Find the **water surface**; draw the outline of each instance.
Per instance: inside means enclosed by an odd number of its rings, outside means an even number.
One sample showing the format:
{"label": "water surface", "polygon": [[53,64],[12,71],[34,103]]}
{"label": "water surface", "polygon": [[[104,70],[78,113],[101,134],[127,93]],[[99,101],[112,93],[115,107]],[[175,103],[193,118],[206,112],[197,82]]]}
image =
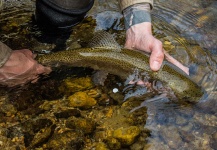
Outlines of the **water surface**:
{"label": "water surface", "polygon": [[[153,150],[166,149],[201,149],[212,150],[216,149],[217,133],[217,88],[216,59],[217,52],[216,41],[217,8],[217,4],[215,0],[200,0],[186,1],[156,0],[154,8],[152,12],[153,28],[154,35],[163,42],[165,49],[173,56],[191,69],[192,76],[195,81],[205,88],[209,95],[209,97],[193,105],[180,105],[170,102],[166,99],[162,99],[158,101],[147,103],[146,107],[137,112],[137,120],[129,123],[143,128],[139,138],[131,145],[125,146],[126,149],[149,149]],[[97,30],[106,30],[113,34],[118,42],[123,46],[125,35],[123,20],[116,1],[98,0],[83,22],[73,28],[73,32],[68,35],[65,34],[56,36],[44,35],[37,26],[34,20],[34,12],[35,6],[33,1],[22,0],[18,1],[6,1],[0,13],[0,40],[14,49],[28,48],[35,51],[42,52],[47,52],[75,48],[87,45],[88,41]],[[45,100],[49,100],[54,105],[57,99],[63,100],[69,92],[59,90],[63,83],[65,78],[70,77],[78,78],[91,75],[93,70],[83,68],[79,69],[63,69],[52,73],[49,78],[44,78],[35,85],[29,85],[22,89],[8,89],[8,92],[1,88],[1,106],[7,108],[1,109],[1,130],[11,134],[1,134],[1,140],[6,139],[9,144],[5,147],[11,147],[15,145],[21,148],[26,147],[42,147],[45,143],[49,146],[48,140],[57,129],[56,127],[61,128],[61,121],[55,124],[53,118],[43,106],[43,110],[37,109],[39,105],[45,105]],[[85,143],[83,149],[91,149],[95,148],[93,143],[101,141],[96,136],[99,130],[108,129],[112,121],[117,124],[114,128],[125,126],[125,123],[119,121],[129,114],[120,109],[126,105],[121,104],[121,100],[110,93],[109,89],[120,87],[121,81],[112,76],[110,81],[103,88],[105,93],[112,97],[109,101],[100,101],[97,108],[79,110],[93,120],[100,117],[94,113],[114,111],[120,118],[107,119],[104,123],[107,127],[103,127],[99,125],[87,136],[90,141]],[[140,98],[138,101],[126,106],[137,105],[142,102]],[[40,134],[46,131],[51,130],[50,135]],[[23,124],[27,119],[29,130]],[[105,143],[111,148],[111,142],[102,141]],[[67,108],[66,114],[71,114],[71,109]],[[44,136],[48,139],[39,138],[35,135]],[[40,139],[37,143],[33,138]],[[33,122],[37,119],[41,123]],[[56,108],[51,111],[57,112]],[[38,127],[39,129],[35,129],[32,127]],[[45,119],[41,119],[42,115]],[[22,135],[24,138],[22,142]]]}

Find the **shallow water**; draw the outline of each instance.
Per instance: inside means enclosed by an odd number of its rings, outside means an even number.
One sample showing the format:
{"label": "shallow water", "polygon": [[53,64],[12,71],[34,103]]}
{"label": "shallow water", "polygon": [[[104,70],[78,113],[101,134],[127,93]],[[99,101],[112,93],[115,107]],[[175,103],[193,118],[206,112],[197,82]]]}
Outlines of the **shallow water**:
{"label": "shallow water", "polygon": [[[154,10],[152,11],[153,27],[153,32],[157,38],[161,40],[164,44],[164,48],[173,56],[191,69],[193,79],[204,87],[208,93],[209,97],[194,105],[179,105],[169,102],[168,99],[162,99],[158,101],[147,103],[145,108],[143,108],[137,112],[137,120],[132,120],[138,122],[130,122],[130,125],[137,125],[144,128],[137,141],[131,145],[126,147],[126,149],[149,149],[153,150],[166,149],[200,149],[213,150],[217,147],[216,143],[217,139],[217,113],[216,109],[217,103],[217,90],[216,57],[217,51],[216,42],[216,26],[217,22],[216,17],[217,3],[213,0],[201,1],[203,0],[185,1],[177,0],[176,2],[169,0],[156,0]],[[118,6],[116,1],[99,0],[88,14],[86,19],[81,23],[73,28],[73,32],[69,35],[51,36],[44,36],[32,19],[35,6],[33,1],[22,0],[20,1],[7,1],[0,13],[0,40],[14,49],[28,48],[35,51],[43,52],[43,50],[54,51],[85,46],[95,31],[103,29],[113,33],[117,40],[122,46],[124,43],[124,34],[125,34],[122,16],[119,11]],[[11,134],[1,134],[1,141],[8,141],[5,147],[20,146],[28,146],[43,147],[47,140],[40,138],[39,142],[33,142],[33,137],[37,138],[36,134],[45,136],[41,130],[49,131],[44,127],[50,127],[52,132],[45,137],[49,139],[55,127],[61,128],[63,123],[57,119],[52,117],[52,111],[57,112],[56,108],[51,109],[45,108],[37,110],[38,106],[45,106],[45,99],[56,105],[55,100],[59,99],[64,100],[64,95],[70,94],[65,91],[59,92],[59,86],[61,86],[63,79],[69,77],[79,77],[92,74],[92,70],[86,69],[82,69],[76,70],[76,73],[71,73],[71,69],[62,70],[52,73],[50,78],[44,78],[37,84],[33,86],[29,85],[21,89],[9,89],[10,93],[1,88],[1,106],[7,108],[1,109],[1,130]],[[120,115],[123,118],[128,115],[122,108],[139,105],[141,98],[138,103],[123,104],[116,99],[110,92],[110,101],[100,101],[98,107],[96,106],[91,109],[77,109],[83,113],[82,117],[87,116],[96,121],[101,113],[113,110],[113,114],[119,114],[117,118],[108,117],[109,113],[102,117],[107,118],[103,125],[99,123],[93,131],[96,136],[89,135],[84,145],[88,149],[95,148],[93,143],[101,141],[96,138],[99,130],[108,129],[104,125],[109,128],[126,127],[125,123],[120,123]],[[117,83],[122,83],[117,79],[113,79],[100,90],[105,89],[105,95],[109,93],[109,89],[113,89],[117,87]],[[28,132],[22,122],[27,120],[30,130]],[[37,123],[31,123],[35,120],[41,121],[43,117],[47,118],[42,121],[42,126]],[[111,148],[112,143],[108,139],[104,141]],[[70,111],[65,106],[59,109]],[[116,126],[110,126],[111,122],[116,122]],[[32,131],[34,126],[38,126],[39,129]],[[28,136],[31,139],[27,140]]]}

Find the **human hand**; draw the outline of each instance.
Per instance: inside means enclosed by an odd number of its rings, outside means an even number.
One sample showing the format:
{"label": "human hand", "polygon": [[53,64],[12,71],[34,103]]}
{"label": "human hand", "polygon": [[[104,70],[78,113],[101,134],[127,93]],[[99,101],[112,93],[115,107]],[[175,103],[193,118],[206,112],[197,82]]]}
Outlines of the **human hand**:
{"label": "human hand", "polygon": [[39,74],[47,74],[51,72],[51,70],[49,67],[45,67],[41,65],[35,60],[34,59],[35,56],[33,54],[30,50],[25,49],[23,50],[13,50],[9,58],[5,64],[0,68],[0,84],[5,85],[10,87],[18,85],[22,85],[30,81],[32,82],[36,82],[39,76]]}
{"label": "human hand", "polygon": [[138,24],[137,24],[129,28],[126,33],[126,40],[125,47],[129,49],[135,49],[144,51],[148,53],[151,53],[150,58],[150,68],[154,71],[158,71],[160,68],[164,59],[164,55],[167,60],[168,61],[175,65],[185,72],[185,73],[189,75],[189,68],[183,65],[178,61],[167,53],[163,48],[162,42],[154,37],[152,34],[151,27],[151,23],[147,22],[146,22]]}
{"label": "human hand", "polygon": [[144,51],[151,54],[150,57],[150,68],[154,71],[158,71],[160,68],[164,58],[164,54],[163,49],[162,42],[154,37],[152,34],[151,27],[151,23],[149,22],[145,22],[131,26],[127,31],[126,34],[126,40],[125,47],[129,49],[135,49]]}

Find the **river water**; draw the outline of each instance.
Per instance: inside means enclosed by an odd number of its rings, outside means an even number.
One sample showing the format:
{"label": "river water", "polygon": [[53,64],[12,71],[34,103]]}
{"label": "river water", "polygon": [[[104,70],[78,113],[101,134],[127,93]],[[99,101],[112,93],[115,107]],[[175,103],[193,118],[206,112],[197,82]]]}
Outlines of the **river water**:
{"label": "river water", "polygon": [[[65,101],[65,97],[72,94],[67,89],[70,82],[65,80],[67,77],[79,79],[83,77],[92,74],[92,70],[86,69],[78,69],[76,75],[71,73],[72,69],[66,69],[66,71],[56,71],[47,78],[40,80],[38,84],[28,85],[26,87],[9,89],[1,88],[0,113],[1,117],[0,126],[0,147],[5,148],[35,149],[33,148],[55,149],[52,144],[60,148],[67,149],[71,146],[71,149],[133,149],[168,150],[172,149],[189,150],[215,150],[217,146],[217,75],[216,71],[217,47],[217,29],[217,1],[213,0],[155,0],[154,8],[152,12],[153,34],[163,42],[165,50],[185,65],[189,67],[192,74],[192,79],[203,87],[208,94],[208,97],[193,105],[179,105],[169,102],[164,99],[158,101],[147,103],[145,108],[135,115],[136,119],[129,116],[128,112],[123,113],[122,110],[125,106],[128,108],[130,104],[119,102],[115,96],[110,94],[108,89],[116,87],[120,80],[115,77],[111,77],[110,83],[106,84],[106,89],[104,94],[101,93],[101,100],[106,102],[98,101],[98,105],[87,109],[77,107],[81,114],[80,117],[70,119],[77,123],[79,118],[91,119],[96,122],[91,132],[83,131],[85,135],[79,136],[73,129],[73,134],[77,139],[70,139],[71,145],[56,142],[52,143],[56,139],[63,139],[64,135],[57,135],[67,130],[63,122],[68,122],[70,117],[57,117],[57,114],[71,114],[72,109],[62,103],[60,107],[57,99]],[[114,35],[120,45],[124,46],[125,33],[122,15],[119,10],[118,3],[114,0],[96,0],[94,6],[88,13],[84,21],[74,27],[72,33],[59,35],[45,35],[40,30],[34,20],[35,2],[28,0],[5,0],[3,6],[0,10],[0,40],[9,46],[13,49],[18,49],[27,48],[40,53],[76,48],[86,46],[89,40],[96,31],[101,30],[106,30]],[[126,128],[133,125],[139,127],[141,131],[134,141],[130,144],[121,138],[116,136],[109,136],[109,132],[114,132],[121,127]],[[89,92],[96,89],[95,88],[88,88]],[[120,122],[125,116],[128,116],[126,120]],[[78,139],[82,139],[82,142],[75,143]],[[56,108],[47,107],[53,104]],[[108,99],[102,97],[107,94]],[[24,125],[26,121],[28,125]],[[78,144],[82,144],[79,148]],[[101,135],[102,130],[104,134]]]}

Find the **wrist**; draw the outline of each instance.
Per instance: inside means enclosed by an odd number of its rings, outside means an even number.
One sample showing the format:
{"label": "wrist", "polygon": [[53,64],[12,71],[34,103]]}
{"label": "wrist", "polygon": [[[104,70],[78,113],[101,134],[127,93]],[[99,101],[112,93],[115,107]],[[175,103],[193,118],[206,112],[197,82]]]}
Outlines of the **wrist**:
{"label": "wrist", "polygon": [[143,35],[152,35],[152,27],[151,22],[144,22],[137,24],[130,27],[127,31],[127,33],[130,32],[136,35],[141,35],[139,34],[143,33]]}
{"label": "wrist", "polygon": [[125,25],[125,29],[127,30],[133,26],[139,24],[146,22],[152,23],[151,22],[151,18],[150,11],[151,9],[149,4],[148,3],[144,3],[142,4],[136,4],[126,8],[126,9],[123,10],[124,20]]}

